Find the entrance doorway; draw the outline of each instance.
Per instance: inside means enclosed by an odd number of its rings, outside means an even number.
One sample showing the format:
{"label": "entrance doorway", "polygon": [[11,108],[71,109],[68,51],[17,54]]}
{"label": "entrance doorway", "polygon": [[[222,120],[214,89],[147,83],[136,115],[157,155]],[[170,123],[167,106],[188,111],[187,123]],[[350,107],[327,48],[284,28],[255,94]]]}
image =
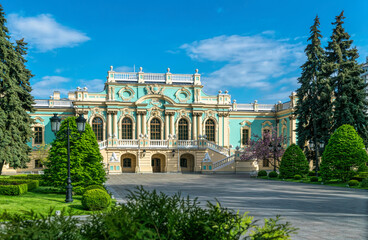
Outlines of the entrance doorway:
{"label": "entrance doorway", "polygon": [[184,172],[194,172],[194,167],[195,163],[194,159],[195,159],[194,155],[187,153],[186,153],[180,156],[180,163],[181,171]]}
{"label": "entrance doorway", "polygon": [[135,172],[136,164],[136,156],[132,154],[128,153],[121,155],[121,169],[123,173],[133,173]]}
{"label": "entrance doorway", "polygon": [[152,162],[151,164],[153,173],[154,172],[161,172],[161,162],[159,158],[152,158]]}

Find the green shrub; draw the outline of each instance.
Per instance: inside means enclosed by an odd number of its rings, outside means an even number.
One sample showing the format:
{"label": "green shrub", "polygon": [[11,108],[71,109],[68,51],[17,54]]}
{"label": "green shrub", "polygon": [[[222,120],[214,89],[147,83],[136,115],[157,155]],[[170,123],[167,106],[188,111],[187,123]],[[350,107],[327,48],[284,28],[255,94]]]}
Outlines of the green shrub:
{"label": "green shrub", "polygon": [[27,179],[38,180],[43,180],[43,175],[35,174],[28,174],[27,177]]}
{"label": "green shrub", "polygon": [[32,190],[38,188],[39,186],[39,181],[37,180],[32,180],[20,179],[16,179],[8,178],[6,179],[0,179],[0,184],[2,183],[6,184],[15,183],[26,183],[28,186],[28,190]]}
{"label": "green shrub", "polygon": [[277,178],[278,177],[278,173],[274,171],[270,172],[268,175],[268,177],[273,178]]}
{"label": "green shrub", "polygon": [[315,176],[316,175],[315,171],[309,171],[308,174],[308,176]]}
{"label": "green shrub", "polygon": [[74,194],[79,195],[83,195],[85,192],[85,188],[81,186],[73,186],[73,189],[72,190]]}
{"label": "green shrub", "polygon": [[355,180],[349,180],[348,183],[349,186],[358,186],[359,185],[359,181]]}
{"label": "green shrub", "polygon": [[299,180],[303,177],[301,175],[297,174],[295,175],[294,176],[295,181],[296,180]]}
{"label": "green shrub", "polygon": [[358,176],[364,178],[368,178],[368,172],[358,172]]}
{"label": "green shrub", "polygon": [[107,208],[111,203],[111,198],[109,194],[104,190],[98,189],[92,189],[85,192],[82,197],[82,205],[84,209],[89,210],[101,210]]}
{"label": "green shrub", "polygon": [[3,185],[2,186],[0,182],[0,195],[20,195],[26,193],[28,190],[28,186],[27,184],[13,183],[7,183]]}
{"label": "green shrub", "polygon": [[258,177],[260,177],[267,176],[267,172],[264,170],[260,170],[258,173]]}
{"label": "green shrub", "polygon": [[290,178],[295,177],[293,176],[297,174],[299,175],[303,175],[308,173],[309,167],[308,162],[303,152],[300,148],[300,147],[295,144],[291,144],[286,150],[282,157],[279,170],[280,170],[280,174],[285,178]]}
{"label": "green shrub", "polygon": [[312,176],[310,179],[311,182],[318,182],[318,177],[316,176]]}
{"label": "green shrub", "polygon": [[106,190],[103,186],[99,185],[89,185],[91,186],[87,186],[84,190],[85,192],[89,190],[96,189],[100,189],[106,191]]}
{"label": "green shrub", "polygon": [[361,183],[361,187],[366,188],[368,188],[368,178],[365,178]]}
{"label": "green shrub", "polygon": [[346,124],[339,127],[332,135],[323,153],[322,158],[321,167],[320,169],[322,178],[326,180],[334,179],[338,179],[344,182],[349,180],[358,173],[352,169],[358,169],[362,165],[366,164],[368,157],[367,153],[364,149],[364,144],[362,139],[355,130],[352,126]]}
{"label": "green shrub", "polygon": [[14,175],[10,176],[10,178],[17,179],[26,179],[27,178],[27,174],[17,174],[19,175]]}

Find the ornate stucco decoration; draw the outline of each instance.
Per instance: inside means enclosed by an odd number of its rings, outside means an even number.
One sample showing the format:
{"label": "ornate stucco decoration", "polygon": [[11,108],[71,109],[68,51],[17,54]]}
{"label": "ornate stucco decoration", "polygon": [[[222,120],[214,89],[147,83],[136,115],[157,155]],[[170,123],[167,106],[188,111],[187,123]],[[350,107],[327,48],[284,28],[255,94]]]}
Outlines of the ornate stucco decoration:
{"label": "ornate stucco decoration", "polygon": [[178,111],[177,112],[179,116],[189,116],[189,111],[185,110],[186,109],[182,109]]}
{"label": "ornate stucco decoration", "polygon": [[184,88],[179,89],[175,94],[176,98],[180,101],[178,102],[186,102],[190,99],[191,95],[190,91],[183,87]]}
{"label": "ornate stucco decoration", "polygon": [[110,162],[118,162],[119,160],[115,152],[113,152],[111,158],[110,157]]}
{"label": "ornate stucco decoration", "polygon": [[134,97],[135,93],[133,89],[129,87],[126,86],[126,87],[121,88],[118,93],[119,97],[124,101],[128,101],[132,99]]}
{"label": "ornate stucco decoration", "polygon": [[215,117],[215,112],[211,110],[207,110],[209,111],[206,111],[204,115],[204,119],[211,117]]}
{"label": "ornate stucco decoration", "polygon": [[147,94],[152,94],[163,95],[164,93],[164,89],[166,88],[158,85],[159,84],[156,84],[152,85],[146,86]]}
{"label": "ornate stucco decoration", "polygon": [[262,123],[262,126],[265,126],[266,124],[270,126],[272,126],[272,123],[270,121],[266,121]]}
{"label": "ornate stucco decoration", "polygon": [[[35,122],[35,123],[42,124],[43,124],[44,121],[45,120],[40,117],[36,117],[34,118]],[[37,122],[38,121],[40,122]]]}
{"label": "ornate stucco decoration", "polygon": [[150,104],[157,107],[162,107],[163,104],[161,100],[157,98],[153,98],[152,100],[151,98]]}
{"label": "ornate stucco decoration", "polygon": [[239,124],[243,126],[246,125],[251,126],[252,123],[250,121],[246,120],[243,121]]}
{"label": "ornate stucco decoration", "polygon": [[203,158],[202,162],[212,162],[212,161],[208,153],[206,153],[204,159]]}

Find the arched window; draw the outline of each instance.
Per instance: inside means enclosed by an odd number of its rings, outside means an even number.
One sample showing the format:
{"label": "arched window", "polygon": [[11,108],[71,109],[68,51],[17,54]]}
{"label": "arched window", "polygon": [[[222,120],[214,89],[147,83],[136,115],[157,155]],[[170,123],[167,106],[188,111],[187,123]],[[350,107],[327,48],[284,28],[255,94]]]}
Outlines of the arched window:
{"label": "arched window", "polygon": [[178,124],[178,128],[179,136],[178,134],[179,140],[188,140],[188,122],[187,120],[182,118],[183,119],[180,119]]}
{"label": "arched window", "polygon": [[151,120],[150,127],[150,139],[153,140],[160,140],[161,138],[161,123],[159,119],[155,118]]}
{"label": "arched window", "polygon": [[103,122],[101,118],[99,117],[95,117],[92,122],[92,129],[95,134],[97,141],[103,141]]}
{"label": "arched window", "polygon": [[207,140],[210,141],[215,142],[215,123],[212,119],[208,119],[205,124],[205,135],[207,135]]}
{"label": "arched window", "polygon": [[242,145],[248,145],[249,143],[249,129],[242,129]]}
{"label": "arched window", "polygon": [[126,117],[122,120],[122,139],[132,139],[132,120],[130,118]]}

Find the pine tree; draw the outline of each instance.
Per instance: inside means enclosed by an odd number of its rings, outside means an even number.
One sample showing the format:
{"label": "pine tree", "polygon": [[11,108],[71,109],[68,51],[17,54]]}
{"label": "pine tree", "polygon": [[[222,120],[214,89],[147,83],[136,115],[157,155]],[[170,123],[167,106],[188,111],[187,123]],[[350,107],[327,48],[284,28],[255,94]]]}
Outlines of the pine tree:
{"label": "pine tree", "polygon": [[[106,181],[106,174],[102,164],[103,158],[99,149],[95,135],[90,125],[87,122],[85,132],[82,133],[80,139],[72,138],[70,140],[70,151],[71,173],[71,178],[74,191],[79,188],[83,188],[90,185],[100,185]],[[44,176],[48,183],[54,186],[64,188],[66,184],[67,174],[67,138],[59,138],[66,132],[67,126],[67,121],[65,120],[61,122],[60,130],[57,134],[58,137],[51,144],[52,146],[49,151],[49,157],[45,164],[46,167]],[[80,136],[77,127],[75,117],[68,117],[72,135]]]}
{"label": "pine tree", "polygon": [[348,34],[343,27],[344,20],[343,11],[336,17],[336,21],[331,24],[335,25],[331,38],[326,49],[327,60],[326,69],[326,73],[330,78],[333,85],[334,93],[335,98],[333,102],[334,109],[334,113],[332,129],[334,130],[345,124],[350,124],[355,128],[366,144],[368,143],[367,113],[368,107],[367,95],[366,91],[367,85],[360,75],[363,71],[357,61],[359,55],[357,49],[352,47],[353,42]]}
{"label": "pine tree", "polygon": [[0,148],[0,175],[4,164],[8,163],[10,167],[19,168],[25,168],[28,161],[29,163],[29,154],[31,149],[27,144],[32,135],[32,120],[29,114],[34,111],[33,106],[33,98],[30,93],[31,89],[29,81],[32,76],[31,72],[25,66],[26,61],[24,57],[26,54],[26,45],[22,40],[18,41],[15,47],[10,41],[9,31],[5,25],[6,21],[2,6],[0,4],[0,55],[1,59],[0,64],[0,122],[1,129],[0,134],[1,139]]}
{"label": "pine tree", "polygon": [[324,77],[323,65],[325,61],[324,56],[324,51],[321,45],[321,40],[322,36],[319,29],[320,22],[318,16],[315,17],[314,23],[310,28],[310,36],[307,41],[310,41],[305,50],[307,61],[302,66],[302,72],[301,76],[298,80],[300,86],[297,90],[297,94],[298,98],[295,113],[298,119],[296,131],[298,136],[298,145],[303,149],[307,141],[314,140],[323,141],[328,138],[330,134],[332,114],[331,97],[331,88],[328,79]]}

